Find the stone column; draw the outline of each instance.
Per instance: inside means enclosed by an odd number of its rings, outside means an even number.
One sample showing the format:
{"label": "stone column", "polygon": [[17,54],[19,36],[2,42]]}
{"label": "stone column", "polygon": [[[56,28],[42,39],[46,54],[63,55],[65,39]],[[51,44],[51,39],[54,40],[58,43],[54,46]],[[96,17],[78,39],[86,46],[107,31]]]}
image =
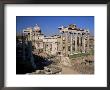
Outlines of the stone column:
{"label": "stone column", "polygon": [[61,33],[61,46],[60,44],[61,47],[60,51],[61,49],[61,57],[63,54],[63,33]]}
{"label": "stone column", "polygon": [[82,44],[83,48],[82,53],[85,53],[85,33],[82,37]]}
{"label": "stone column", "polygon": [[67,58],[68,54],[68,32],[65,32],[65,55]]}
{"label": "stone column", "polygon": [[43,52],[45,52],[45,42],[43,42]]}
{"label": "stone column", "polygon": [[77,33],[75,33],[75,54],[77,54]]}
{"label": "stone column", "polygon": [[89,52],[89,32],[87,35],[87,52]]}
{"label": "stone column", "polygon": [[71,37],[69,38],[71,38],[70,42],[71,46],[70,44],[71,49],[70,50],[70,54],[73,55],[73,35],[71,31],[70,35],[71,33]]}
{"label": "stone column", "polygon": [[79,33],[79,52],[81,52],[81,35]]}

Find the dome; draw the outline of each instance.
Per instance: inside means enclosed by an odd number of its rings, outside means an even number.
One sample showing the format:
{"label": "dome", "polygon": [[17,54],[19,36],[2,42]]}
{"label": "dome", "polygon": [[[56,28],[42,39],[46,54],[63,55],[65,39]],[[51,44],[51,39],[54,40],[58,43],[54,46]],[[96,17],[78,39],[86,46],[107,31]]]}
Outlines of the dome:
{"label": "dome", "polygon": [[37,32],[41,31],[40,27],[36,24],[33,29],[35,30],[33,31],[39,31]]}

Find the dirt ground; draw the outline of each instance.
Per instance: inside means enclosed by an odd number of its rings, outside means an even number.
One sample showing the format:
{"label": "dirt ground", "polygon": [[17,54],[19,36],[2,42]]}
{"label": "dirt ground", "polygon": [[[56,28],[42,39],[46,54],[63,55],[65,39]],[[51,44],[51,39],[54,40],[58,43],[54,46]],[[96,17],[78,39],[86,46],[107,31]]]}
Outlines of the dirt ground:
{"label": "dirt ground", "polygon": [[79,73],[70,67],[67,67],[63,66],[62,68],[62,72],[60,73],[65,74],[79,74]]}

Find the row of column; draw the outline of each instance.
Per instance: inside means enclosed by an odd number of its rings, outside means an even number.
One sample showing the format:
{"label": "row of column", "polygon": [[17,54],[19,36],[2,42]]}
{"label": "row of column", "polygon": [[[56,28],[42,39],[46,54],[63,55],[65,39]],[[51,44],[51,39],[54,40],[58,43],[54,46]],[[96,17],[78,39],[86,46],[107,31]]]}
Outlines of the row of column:
{"label": "row of column", "polygon": [[[85,44],[86,46],[86,40],[85,40],[87,36],[87,50],[89,50],[89,34],[87,33],[86,35],[86,32],[83,36],[80,32],[78,36],[78,33],[74,33],[74,36],[72,32],[70,32],[70,53],[72,56],[73,52],[75,53],[73,54],[77,54],[78,52],[78,51],[82,52],[80,51],[81,49],[83,54],[84,52],[85,54],[86,48]],[[63,34],[65,34],[65,56],[68,56],[68,32],[64,32],[62,33],[61,34],[61,56],[63,53]],[[75,41],[75,45],[74,46],[75,50],[73,51],[73,41]],[[82,45],[81,47],[81,43],[82,41]],[[79,46],[78,44],[79,42]],[[78,40],[78,38],[79,38],[79,39]],[[82,40],[81,41],[81,39],[82,39]],[[79,50],[78,49],[79,47]]]}

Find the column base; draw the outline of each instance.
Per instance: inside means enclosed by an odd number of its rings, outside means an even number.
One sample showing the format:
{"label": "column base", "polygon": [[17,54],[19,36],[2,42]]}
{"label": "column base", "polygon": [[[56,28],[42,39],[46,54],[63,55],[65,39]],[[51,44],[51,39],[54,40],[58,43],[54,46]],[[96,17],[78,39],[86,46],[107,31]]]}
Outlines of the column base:
{"label": "column base", "polygon": [[85,51],[81,52],[84,53],[85,53]]}
{"label": "column base", "polygon": [[73,55],[73,53],[69,54],[72,55]]}
{"label": "column base", "polygon": [[73,54],[77,54],[79,53],[75,53]]}

